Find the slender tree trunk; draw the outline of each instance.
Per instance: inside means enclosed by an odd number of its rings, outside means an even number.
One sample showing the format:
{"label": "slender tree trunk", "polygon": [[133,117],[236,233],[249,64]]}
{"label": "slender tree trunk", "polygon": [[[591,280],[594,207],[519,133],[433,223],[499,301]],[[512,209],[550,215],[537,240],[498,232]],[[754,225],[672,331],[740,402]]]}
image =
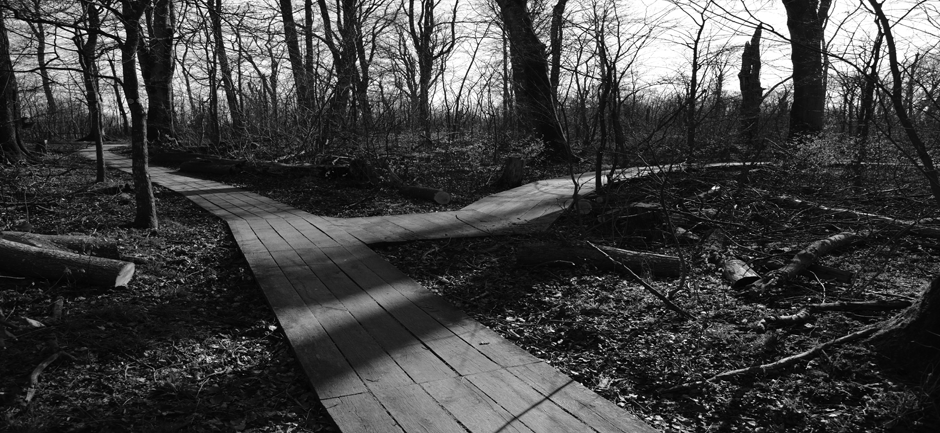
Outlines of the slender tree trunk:
{"label": "slender tree trunk", "polygon": [[910,117],[904,104],[902,75],[896,46],[891,28],[891,24],[884,13],[881,4],[876,0],[869,0],[881,30],[884,34],[884,42],[888,50],[889,64],[892,77],[892,88],[889,96],[898,119],[904,130],[922,165],[921,170],[928,182],[931,191],[937,205],[940,206],[940,178],[926,143]]}
{"label": "slender tree trunk", "polygon": [[149,2],[140,3],[129,0],[122,0],[122,19],[125,29],[125,41],[121,44],[123,81],[124,91],[130,107],[132,123],[131,139],[132,151],[132,171],[135,187],[136,211],[134,226],[142,228],[148,228],[154,231],[158,230],[158,222],[152,186],[148,170],[148,152],[146,132],[147,115],[141,101],[136,67],[137,63],[137,51],[141,36],[140,20],[145,8]]}
{"label": "slender tree trunk", "polygon": [[793,66],[793,101],[790,112],[789,140],[796,140],[802,137],[818,135],[824,129],[826,92],[824,81],[823,57],[823,28],[827,20],[831,0],[782,0],[787,12],[791,44],[791,59]]}
{"label": "slender tree trunk", "polygon": [[742,140],[751,151],[756,151],[758,146],[758,137],[760,113],[763,91],[760,80],[761,59],[760,54],[760,40],[763,26],[759,25],[755,30],[750,41],[746,43],[742,55],[742,66],[738,75],[739,79],[741,95],[740,117],[740,132]]}
{"label": "slender tree trunk", "polygon": [[532,19],[526,7],[526,0],[498,0],[504,27],[508,35],[517,109],[524,125],[538,138],[543,141],[546,150],[554,159],[565,160],[573,158],[571,151],[557,116],[551,85],[549,79],[545,45],[538,38],[533,27]]}
{"label": "slender tree trunk", "polygon": [[236,137],[241,137],[245,132],[245,126],[241,106],[238,100],[230,66],[224,43],[221,21],[222,4],[221,0],[209,0],[209,11],[215,48],[215,56],[217,60],[219,71],[231,118],[233,133]]}
{"label": "slender tree trunk", "polygon": [[[123,101],[119,84],[117,80],[112,80],[112,86],[115,97],[115,105],[118,109],[122,124],[122,132],[124,136],[129,136],[129,125],[127,113]],[[117,77],[117,73],[113,58],[108,57],[108,62],[113,77]]]}
{"label": "slender tree trunk", "polygon": [[76,41],[80,54],[80,63],[86,94],[86,102],[88,107],[90,134],[94,138],[96,153],[96,182],[102,182],[106,181],[106,166],[103,145],[102,118],[99,89],[97,60],[96,55],[98,32],[100,28],[100,15],[97,6],[88,0],[82,0],[81,4],[84,11],[88,32],[83,43],[80,37],[76,36]]}
{"label": "slender tree trunk", "polygon": [[[28,24],[37,42],[36,51],[37,64],[39,72],[41,84],[46,102],[46,114],[51,118],[57,111],[57,103],[52,92],[52,83],[49,75],[46,57],[46,52],[47,48],[45,27],[42,22]],[[33,12],[39,17],[42,13],[40,6],[42,0],[32,0]]]}

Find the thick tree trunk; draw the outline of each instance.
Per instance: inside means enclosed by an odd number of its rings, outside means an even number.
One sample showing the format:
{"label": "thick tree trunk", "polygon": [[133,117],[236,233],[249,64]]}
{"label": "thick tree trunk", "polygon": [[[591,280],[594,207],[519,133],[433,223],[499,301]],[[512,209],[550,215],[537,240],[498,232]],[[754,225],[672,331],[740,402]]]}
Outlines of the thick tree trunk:
{"label": "thick tree trunk", "polygon": [[550,30],[550,46],[551,56],[550,83],[553,98],[557,104],[558,96],[558,89],[560,78],[560,67],[562,51],[564,15],[566,5],[568,0],[557,0],[552,10],[552,14]]}
{"label": "thick tree trunk", "polygon": [[3,239],[0,239],[0,268],[5,272],[26,276],[43,278],[51,280],[66,280],[86,282],[93,284],[111,287],[126,286],[133,276],[136,267],[133,263],[90,256],[84,256],[59,250],[40,248]]}
{"label": "thick tree trunk", "polygon": [[147,5],[127,0],[122,0],[122,18],[125,29],[125,41],[121,44],[122,60],[123,86],[130,108],[132,121],[131,130],[132,162],[132,172],[135,188],[136,210],[134,225],[141,228],[149,228],[154,231],[158,230],[158,222],[152,186],[148,170],[148,146],[146,134],[147,117],[139,93],[139,81],[137,75],[137,50],[140,43],[140,19]]}
{"label": "thick tree trunk", "polygon": [[[912,370],[913,376],[920,380],[924,377],[931,377],[934,384],[939,380],[935,374],[930,374],[940,360],[940,277],[936,276],[916,303],[888,322],[878,331],[869,340],[881,354],[899,364]],[[931,384],[925,384],[929,390]]]}
{"label": "thick tree trunk", "polygon": [[756,150],[758,146],[757,140],[759,128],[760,108],[763,92],[760,80],[761,59],[760,54],[760,41],[763,27],[759,25],[755,30],[750,41],[745,44],[742,56],[742,66],[738,75],[739,79],[741,95],[741,101],[739,118],[740,122],[740,134],[742,142],[752,151]]}
{"label": "thick tree trunk", "polygon": [[288,57],[297,94],[298,106],[304,109],[312,110],[313,106],[312,99],[309,94],[308,84],[308,80],[300,47],[297,30],[297,26],[293,14],[293,6],[291,0],[280,0],[279,4],[284,30],[285,43],[287,47]]}
{"label": "thick tree trunk", "polygon": [[175,65],[174,49],[175,25],[175,13],[173,0],[154,0],[152,11],[148,13],[149,35],[149,43],[139,37],[141,72],[145,82],[145,87],[148,98],[148,106],[147,139],[152,142],[158,142],[160,137],[176,137],[173,115],[172,84]]}
{"label": "thick tree trunk", "polygon": [[824,127],[826,94],[823,64],[823,29],[827,20],[831,0],[782,0],[787,12],[787,25],[790,32],[791,52],[791,59],[793,66],[793,101],[790,112],[789,138],[794,141],[802,137],[816,135],[822,132]]}
{"label": "thick tree trunk", "polygon": [[10,55],[10,45],[5,24],[4,11],[0,7],[0,149],[1,163],[3,159],[12,162],[22,162],[29,156],[29,152],[22,146],[18,136],[19,111],[18,106],[18,87]]}
{"label": "thick tree trunk", "polygon": [[524,126],[544,143],[546,152],[555,159],[566,160],[574,158],[557,116],[551,83],[549,79],[545,45],[539,40],[534,30],[532,20],[526,6],[526,0],[498,0],[504,27],[508,35],[517,110]]}

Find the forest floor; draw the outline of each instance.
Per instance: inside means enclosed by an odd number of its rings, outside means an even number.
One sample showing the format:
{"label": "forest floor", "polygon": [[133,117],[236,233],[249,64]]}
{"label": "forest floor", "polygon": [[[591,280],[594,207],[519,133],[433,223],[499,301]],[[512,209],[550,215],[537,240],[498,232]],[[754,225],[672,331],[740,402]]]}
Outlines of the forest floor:
{"label": "forest floor", "polygon": [[[940,431],[936,394],[885,361],[864,343],[844,344],[794,368],[712,382],[681,392],[666,392],[669,388],[728,370],[771,362],[892,317],[897,311],[860,313],[822,312],[801,326],[762,332],[753,325],[769,315],[793,314],[808,304],[844,300],[914,300],[940,268],[940,242],[915,236],[876,235],[822,259],[823,264],[855,273],[851,284],[801,277],[767,296],[746,299],[730,288],[707,258],[702,241],[714,227],[727,233],[729,251],[763,273],[775,261],[786,260],[809,243],[843,231],[868,229],[864,222],[842,216],[783,207],[766,200],[767,195],[787,194],[816,202],[903,218],[922,218],[933,205],[918,173],[891,166],[869,167],[859,188],[842,169],[805,164],[798,167],[764,166],[743,175],[737,170],[687,170],[615,184],[591,215],[565,215],[546,232],[540,234],[375,245],[374,249],[424,286],[449,299],[467,313],[600,394],[666,432],[799,432]],[[187,431],[317,432],[336,430],[308,383],[224,223],[175,193],[156,187],[161,226],[158,235],[125,226],[133,219],[133,197],[123,188],[105,188],[130,182],[129,176],[112,170],[107,185],[94,185],[93,164],[69,152],[76,147],[63,146],[39,164],[23,168],[0,167],[0,231],[28,225],[35,233],[79,233],[119,240],[123,257],[137,262],[137,274],[127,288],[107,289],[0,274],[0,342],[0,432],[154,432]],[[409,200],[390,188],[367,185],[346,178],[284,177],[244,174],[212,177],[246,188],[318,215],[340,217],[427,212],[460,208],[496,190],[488,186],[498,175],[499,165],[470,148],[451,148],[396,158],[391,164],[406,181],[443,188],[456,196],[447,207]],[[683,256],[689,269],[681,287],[679,278],[643,278],[697,318],[685,321],[625,275],[567,263],[519,266],[515,252],[529,244],[579,245],[585,242]],[[680,244],[660,225],[639,224],[629,218],[607,218],[634,201],[664,205],[674,214],[704,215],[683,227],[698,237]],[[568,167],[529,168],[527,181],[564,175]],[[55,353],[65,353],[41,371],[29,402],[30,376],[41,363]]]}

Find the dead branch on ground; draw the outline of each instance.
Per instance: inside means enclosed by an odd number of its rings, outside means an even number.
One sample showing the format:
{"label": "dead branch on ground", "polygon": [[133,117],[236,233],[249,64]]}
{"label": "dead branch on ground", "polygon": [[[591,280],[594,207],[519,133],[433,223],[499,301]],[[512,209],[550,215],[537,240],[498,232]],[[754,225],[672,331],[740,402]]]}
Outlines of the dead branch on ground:
{"label": "dead branch on ground", "polygon": [[619,262],[618,262],[605,252],[592,243],[587,241],[587,244],[599,252],[611,262],[616,264],[621,271],[631,276],[645,288],[649,292],[659,299],[670,309],[676,312],[685,318],[694,320],[695,318],[692,314],[686,311],[674,303],[670,299],[647,283],[642,279],[628,267]]}

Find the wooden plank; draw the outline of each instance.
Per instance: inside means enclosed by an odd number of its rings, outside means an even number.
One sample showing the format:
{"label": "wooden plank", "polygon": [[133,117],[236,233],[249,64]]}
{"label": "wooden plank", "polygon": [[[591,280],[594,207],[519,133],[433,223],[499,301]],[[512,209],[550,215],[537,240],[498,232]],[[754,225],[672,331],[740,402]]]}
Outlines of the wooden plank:
{"label": "wooden plank", "polygon": [[459,219],[457,212],[436,212],[438,213],[418,214],[413,214],[413,217],[424,221],[426,225],[419,234],[424,239],[436,239],[456,237],[473,237],[486,235],[486,233]]}
{"label": "wooden plank", "polygon": [[364,393],[322,400],[323,405],[341,431],[345,433],[356,433],[403,432],[396,422],[371,393]]}
{"label": "wooden plank", "polygon": [[421,309],[455,334],[460,334],[476,330],[483,326],[442,298],[430,292],[379,256],[369,250],[361,251],[353,251],[353,253],[362,263],[378,275],[397,291]]}
{"label": "wooden plank", "polygon": [[336,246],[340,245],[336,241],[331,238],[318,227],[307,220],[296,216],[284,219],[287,222],[301,233],[310,241],[315,245],[319,247]]}
{"label": "wooden plank", "polygon": [[376,389],[399,386],[413,382],[401,368],[331,292],[329,286],[331,282],[314,279],[311,271],[295,251],[279,251],[271,253],[288,279],[293,284],[301,298],[308,306],[355,371],[371,389]]}
{"label": "wooden plank", "polygon": [[464,378],[452,378],[426,383],[422,386],[438,403],[455,416],[460,423],[473,433],[490,433],[495,432],[518,433],[533,433],[529,428]]}
{"label": "wooden plank", "polygon": [[621,408],[556,370],[546,363],[540,362],[532,364],[510,368],[509,371],[530,385],[542,394],[600,432],[609,432],[652,433],[656,431],[634,415]]}
{"label": "wooden plank", "polygon": [[258,238],[268,251],[288,251],[293,250],[290,244],[280,236],[277,232],[266,220],[255,218],[246,219],[256,234]]}
{"label": "wooden plank", "polygon": [[540,362],[540,360],[495,332],[485,327],[480,328],[460,335],[458,336],[493,361],[503,367],[518,366]]}
{"label": "wooden plank", "polygon": [[467,376],[467,379],[488,396],[514,416],[519,418],[526,426],[537,432],[592,432],[591,428],[539,393],[523,381],[504,369]]}
{"label": "wooden plank", "polygon": [[266,253],[249,255],[248,260],[253,272],[306,374],[320,398],[326,398],[359,393],[367,389],[343,355],[333,342],[313,313],[305,304],[288,279],[282,274],[271,256]]}
{"label": "wooden plank", "polygon": [[268,224],[290,245],[292,249],[297,250],[304,249],[314,244],[303,234],[287,221],[280,218],[268,219]]}
{"label": "wooden plank", "polygon": [[[430,350],[421,344],[419,339],[395,319],[394,310],[396,305],[381,305],[376,298],[383,299],[382,293],[392,290],[390,286],[366,267],[351,257],[348,251],[338,248],[324,250],[333,263],[314,264],[310,267],[325,267],[334,266],[345,275],[331,277],[340,282],[345,277],[350,278],[355,285],[342,283],[330,284],[330,290],[360,323],[382,346],[402,368],[416,383],[420,383],[455,376],[456,372],[448,366]],[[324,269],[325,272],[337,272]]]}
{"label": "wooden plank", "polygon": [[441,407],[419,384],[375,391],[375,395],[378,400],[388,411],[400,426],[407,432],[446,433],[463,433],[468,431],[462,427],[452,415]]}

